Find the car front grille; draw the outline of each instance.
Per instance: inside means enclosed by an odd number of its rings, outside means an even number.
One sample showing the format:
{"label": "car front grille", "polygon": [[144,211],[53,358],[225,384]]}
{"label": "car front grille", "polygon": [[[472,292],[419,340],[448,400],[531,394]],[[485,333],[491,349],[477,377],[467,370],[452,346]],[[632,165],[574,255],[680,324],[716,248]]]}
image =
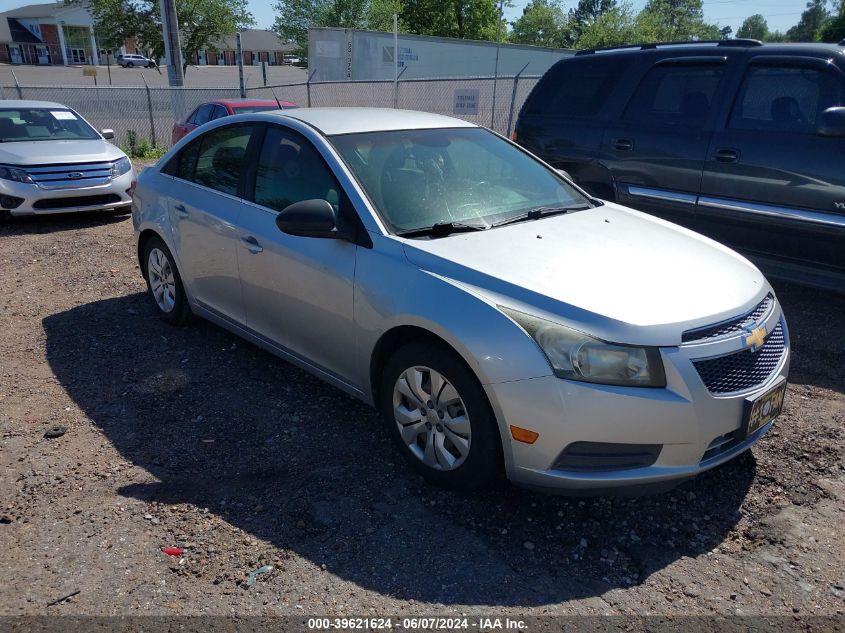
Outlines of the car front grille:
{"label": "car front grille", "polygon": [[713,358],[693,361],[695,367],[708,390],[714,394],[725,394],[746,391],[765,383],[778,367],[785,352],[786,340],[782,319],[769,335],[760,349],[754,352],[748,349]]}
{"label": "car front grille", "polygon": [[26,172],[30,175],[35,183],[42,189],[74,189],[105,185],[111,181],[112,162],[105,161],[94,163],[65,164],[32,166],[25,167]]}
{"label": "car front grille", "polygon": [[752,328],[762,321],[765,317],[769,315],[774,306],[775,301],[773,296],[770,292],[753,310],[737,317],[713,325],[686,331],[682,335],[682,342],[704,342],[737,334],[743,332],[745,328]]}
{"label": "car front grille", "polygon": [[741,433],[740,429],[715,438],[710,444],[701,459],[700,463],[704,463],[732,449],[742,441]]}
{"label": "car front grille", "polygon": [[120,195],[114,194],[105,194],[105,195],[52,198],[38,200],[33,204],[33,208],[46,210],[51,209],[57,209],[80,208],[111,205],[121,201]]}
{"label": "car front grille", "polygon": [[629,444],[580,441],[570,444],[561,453],[555,461],[553,468],[557,470],[568,471],[591,472],[624,470],[647,467],[655,463],[662,449],[662,445],[654,444]]}

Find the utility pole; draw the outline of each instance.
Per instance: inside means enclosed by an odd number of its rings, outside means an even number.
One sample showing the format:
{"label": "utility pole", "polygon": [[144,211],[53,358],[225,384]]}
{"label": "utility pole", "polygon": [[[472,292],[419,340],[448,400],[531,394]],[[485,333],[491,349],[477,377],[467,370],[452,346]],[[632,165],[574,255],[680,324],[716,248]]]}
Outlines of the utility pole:
{"label": "utility pole", "polygon": [[393,13],[393,25],[394,55],[394,100],[393,107],[398,108],[398,75],[399,77],[398,68],[399,59],[398,44],[398,15]]}
{"label": "utility pole", "polygon": [[168,63],[167,68],[170,87],[182,87],[184,83],[184,75],[178,19],[175,6],[175,0],[160,0],[160,5],[162,20],[162,25],[165,53]]}
{"label": "utility pole", "polygon": [[236,53],[239,76],[239,85],[241,98],[245,98],[246,95],[245,90],[244,75],[243,60],[242,43],[241,34],[239,31],[236,35]]}
{"label": "utility pole", "polygon": [[501,30],[503,14],[503,0],[500,0],[498,10],[498,19],[496,43],[496,49],[494,75],[493,91],[491,109],[491,123],[490,128],[494,128],[495,113],[496,97],[498,77],[498,70],[501,36]]}

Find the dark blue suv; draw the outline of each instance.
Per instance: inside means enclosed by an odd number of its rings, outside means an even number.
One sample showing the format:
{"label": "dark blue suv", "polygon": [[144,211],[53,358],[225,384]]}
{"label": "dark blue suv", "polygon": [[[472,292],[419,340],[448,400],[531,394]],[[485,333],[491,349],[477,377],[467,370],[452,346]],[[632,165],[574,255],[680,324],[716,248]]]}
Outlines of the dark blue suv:
{"label": "dark blue suv", "polygon": [[838,44],[765,44],[752,40],[658,44],[582,51],[557,63],[541,78],[523,107],[515,131],[515,140],[556,167],[568,171],[575,181],[595,196],[646,211],[686,226],[742,251],[770,276],[845,292],[845,106],[845,48]]}

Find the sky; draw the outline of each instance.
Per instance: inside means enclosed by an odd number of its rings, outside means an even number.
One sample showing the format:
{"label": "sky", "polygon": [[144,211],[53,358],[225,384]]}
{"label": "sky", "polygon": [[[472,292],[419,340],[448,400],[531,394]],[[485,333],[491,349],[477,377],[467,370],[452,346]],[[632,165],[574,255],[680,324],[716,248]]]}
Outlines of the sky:
{"label": "sky", "polygon": [[[757,13],[762,13],[767,20],[770,30],[784,31],[797,22],[806,4],[806,0],[703,0],[705,17],[708,22],[717,23],[721,26],[731,26],[735,32],[747,16]],[[250,9],[260,28],[269,28],[273,23],[276,16],[273,0],[249,0]],[[514,6],[505,10],[505,15],[509,22],[520,16],[523,8],[529,0],[512,0]],[[0,0],[0,13],[26,4],[37,2],[37,0]],[[637,11],[644,6],[646,0],[631,0],[634,7]],[[577,0],[564,0],[564,8],[568,10],[577,4]]]}

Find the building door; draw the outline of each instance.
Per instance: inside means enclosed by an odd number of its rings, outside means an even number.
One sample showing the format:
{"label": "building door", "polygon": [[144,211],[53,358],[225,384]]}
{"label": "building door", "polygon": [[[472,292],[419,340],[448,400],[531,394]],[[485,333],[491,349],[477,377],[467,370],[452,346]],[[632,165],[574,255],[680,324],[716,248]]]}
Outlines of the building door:
{"label": "building door", "polygon": [[50,64],[50,58],[48,49],[44,46],[36,46],[37,58],[37,64]]}
{"label": "building door", "polygon": [[81,48],[71,48],[70,50],[72,63],[77,64],[83,64],[87,63],[87,57],[85,53],[85,49]]}

